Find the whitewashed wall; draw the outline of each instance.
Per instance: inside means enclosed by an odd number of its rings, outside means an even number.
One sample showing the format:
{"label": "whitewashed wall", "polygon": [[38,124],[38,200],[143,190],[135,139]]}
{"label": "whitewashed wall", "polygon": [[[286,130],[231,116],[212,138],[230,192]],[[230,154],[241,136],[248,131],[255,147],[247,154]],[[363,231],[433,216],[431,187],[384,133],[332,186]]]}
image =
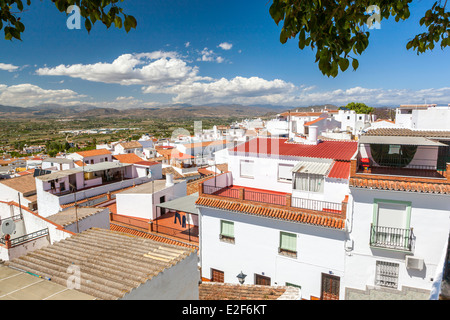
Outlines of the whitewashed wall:
{"label": "whitewashed wall", "polygon": [[134,289],[123,296],[122,300],[199,300],[199,292],[198,285],[200,278],[198,268],[198,257],[196,252],[194,252],[173,266],[164,270],[154,277],[145,283]]}
{"label": "whitewashed wall", "polygon": [[[270,277],[272,285],[283,285],[287,282],[302,286],[302,296],[308,299],[312,296],[320,297],[321,273],[331,273],[337,276],[343,276],[345,260],[344,248],[345,232],[340,230],[335,230],[302,224],[288,222],[207,208],[200,208],[200,245],[202,276],[206,278],[211,278],[211,268],[224,271],[225,282],[232,283],[238,283],[237,275],[241,272],[247,275],[245,284],[254,284],[254,273]],[[278,253],[280,231],[284,231],[297,234],[297,258],[283,256]],[[221,219],[234,222],[235,244],[224,242],[219,239]]]}
{"label": "whitewashed wall", "polygon": [[156,192],[152,195],[151,193],[120,193],[116,194],[116,198],[117,214],[140,218],[153,220],[159,216],[159,211],[156,206],[156,205],[160,203],[160,197],[165,196],[165,200],[166,202],[186,195],[186,181],[181,181],[183,182],[176,183],[172,186]]}
{"label": "whitewashed wall", "polygon": [[[431,289],[432,282],[442,251],[448,240],[450,225],[450,197],[446,195],[439,195],[403,192],[359,189],[352,188],[351,192],[354,203],[348,211],[351,212],[349,228],[354,245],[352,250],[348,252],[346,259],[346,287],[363,290],[368,286],[374,286],[375,268],[376,260],[399,263],[400,267],[399,276],[399,290],[403,285],[427,290]],[[412,256],[424,259],[425,267],[423,271],[407,269],[405,265],[405,253],[392,251],[384,249],[373,249],[369,247],[370,227],[373,217],[374,199],[381,199],[411,202],[411,217],[410,226],[416,239]]]}

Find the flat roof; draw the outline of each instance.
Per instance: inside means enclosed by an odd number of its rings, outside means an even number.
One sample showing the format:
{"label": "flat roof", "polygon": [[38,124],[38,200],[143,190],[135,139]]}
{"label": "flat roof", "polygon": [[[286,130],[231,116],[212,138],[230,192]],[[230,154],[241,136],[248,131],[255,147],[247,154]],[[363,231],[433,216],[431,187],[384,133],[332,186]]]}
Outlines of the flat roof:
{"label": "flat roof", "polygon": [[199,214],[196,206],[195,205],[196,200],[197,200],[199,195],[197,191],[196,193],[182,197],[177,198],[173,200],[158,204],[157,207],[160,207],[173,210],[189,213],[195,214]]}
{"label": "flat roof", "polygon": [[53,172],[49,174],[35,177],[43,181],[49,181],[65,177],[74,174],[81,172],[93,172],[111,169],[125,167],[133,165],[131,164],[125,164],[117,162],[103,162],[95,164],[89,165],[81,167]]}
{"label": "flat roof", "polygon": [[[150,194],[163,190],[167,188],[166,183],[166,179],[158,179],[160,180],[156,180],[144,183],[140,185],[133,188],[128,189],[117,194]],[[174,181],[173,183],[175,184],[183,182],[184,180],[180,181]]]}
{"label": "flat roof", "polygon": [[43,162],[47,162],[62,163],[72,163],[75,161],[72,159],[62,158],[58,158],[52,157],[51,158],[47,158],[43,160]]}
{"label": "flat roof", "polygon": [[76,290],[70,289],[66,286],[59,284],[45,278],[41,278],[35,275],[10,267],[4,265],[0,265],[0,300],[92,300],[96,299],[95,297],[85,293]]}

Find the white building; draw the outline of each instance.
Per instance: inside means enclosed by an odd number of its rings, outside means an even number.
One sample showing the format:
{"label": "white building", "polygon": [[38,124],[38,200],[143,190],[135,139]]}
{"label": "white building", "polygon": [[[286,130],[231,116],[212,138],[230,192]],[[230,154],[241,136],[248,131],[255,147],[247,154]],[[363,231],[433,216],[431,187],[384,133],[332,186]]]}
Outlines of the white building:
{"label": "white building", "polygon": [[72,159],[76,161],[81,161],[85,164],[95,164],[103,162],[111,162],[112,160],[112,155],[110,151],[106,149],[93,149],[93,150],[74,152],[76,153],[69,154],[67,155],[67,159]]}
{"label": "white building", "polygon": [[338,110],[338,112],[334,118],[342,124],[340,128],[342,132],[349,132],[354,135],[358,135],[365,129],[371,126],[372,123],[376,120],[376,116],[372,114],[358,114],[353,110]]}
{"label": "white building", "polygon": [[[385,296],[389,299],[428,299],[437,275],[441,272],[439,265],[446,254],[450,227],[450,196],[449,163],[443,163],[441,157],[449,152],[448,142],[450,138],[450,132],[416,131],[405,129],[379,129],[370,131],[361,137],[358,152],[352,160],[350,183],[350,200],[352,204],[349,211],[349,240],[346,246],[345,291],[345,299],[381,299]],[[364,159],[370,159],[368,166]]]}
{"label": "white building", "polygon": [[116,194],[116,206],[118,215],[147,220],[147,221],[151,221],[161,216],[161,208],[158,208],[157,205],[180,197],[186,196],[186,181],[182,180],[174,181],[171,175],[167,175],[166,179],[153,180],[136,187],[120,192]]}
{"label": "white building", "polygon": [[344,276],[345,261],[344,246],[347,235],[345,230],[350,166],[350,160],[356,151],[357,142],[345,141],[325,141],[314,144],[291,143],[286,139],[255,138],[230,150],[229,172],[214,177],[201,183],[197,205],[200,216],[200,245],[202,277],[216,281],[221,280],[228,283],[238,283],[237,275],[242,271],[247,277],[244,282],[250,284],[291,285],[302,286],[302,297],[307,299],[331,295],[331,292],[322,292],[322,281],[330,281],[330,276]]}
{"label": "white building", "polygon": [[133,164],[125,164],[117,162],[104,162],[91,165],[79,167],[74,169],[52,172],[52,173],[36,177],[36,184],[37,202],[40,216],[46,217],[61,211],[61,206],[69,203],[73,203],[84,199],[120,189],[150,181],[150,178],[146,176],[139,176]]}
{"label": "white building", "polygon": [[140,142],[136,141],[130,141],[128,142],[123,142],[119,143],[114,146],[114,154],[137,153],[142,153],[143,151],[143,146]]}
{"label": "white building", "polygon": [[36,214],[24,206],[20,206],[17,202],[11,201],[7,202],[0,200],[0,259],[6,261],[14,259],[43,247],[71,236],[73,234],[60,226]]}
{"label": "white building", "polygon": [[426,130],[449,130],[450,116],[450,106],[424,105],[402,105],[396,109],[395,122],[398,126],[411,129]]}
{"label": "white building", "polygon": [[42,161],[41,169],[46,170],[55,171],[58,170],[66,170],[75,168],[75,159],[65,158],[60,158],[50,157],[52,158],[47,158]]}

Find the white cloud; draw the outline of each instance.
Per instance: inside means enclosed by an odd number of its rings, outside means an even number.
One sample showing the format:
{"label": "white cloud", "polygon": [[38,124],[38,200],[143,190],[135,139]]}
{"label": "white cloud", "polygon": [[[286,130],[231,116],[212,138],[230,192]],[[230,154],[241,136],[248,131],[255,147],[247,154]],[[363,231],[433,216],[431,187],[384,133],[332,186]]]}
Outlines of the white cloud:
{"label": "white cloud", "polygon": [[155,51],[155,52],[135,54],[124,54],[120,56],[111,63],[99,62],[99,63],[83,65],[84,64],[65,65],[61,65],[51,68],[45,67],[39,69],[35,72],[39,75],[68,76],[96,82],[111,83],[115,83],[123,85],[149,85],[159,83],[165,83],[173,85],[191,78],[197,79],[198,68],[188,66],[186,62],[179,58],[178,54],[174,52]]}
{"label": "white cloud", "polygon": [[185,45],[186,49],[187,48],[190,46],[190,42],[186,42]]}
{"label": "white cloud", "polygon": [[229,50],[231,49],[233,45],[230,43],[224,42],[218,45],[218,47],[222,48],[224,50]]}
{"label": "white cloud", "polygon": [[65,104],[77,102],[73,100],[86,97],[68,89],[54,90],[42,88],[32,84],[26,83],[22,84],[9,86],[0,84],[0,104],[7,105],[27,107],[34,106],[43,103],[60,103]]}
{"label": "white cloud", "polygon": [[[98,82],[141,86],[142,93],[149,94],[168,95],[172,102],[197,104],[214,103],[265,104],[276,104],[286,106],[307,106],[317,104],[327,104],[344,105],[352,101],[365,103],[374,106],[426,103],[434,103],[446,105],[450,102],[450,87],[431,88],[419,90],[401,89],[366,88],[358,86],[345,89],[329,90],[324,90],[312,85],[298,85],[279,79],[268,80],[257,76],[251,77],[242,77],[238,75],[230,79],[223,78],[215,79],[199,75],[199,66],[190,65],[185,58],[175,52],[154,51],[146,53],[132,54],[123,54],[110,63],[104,62],[89,64],[60,65],[55,67],[47,67],[41,68],[36,71],[38,75],[63,75]],[[126,106],[153,106],[154,102],[147,102],[131,97],[119,97],[111,102],[97,102],[101,105],[105,106],[109,105],[121,107]],[[207,61],[221,63],[226,61],[212,50],[205,48],[201,51],[196,51],[200,56],[197,61]],[[13,86],[4,88],[0,84],[0,104],[5,98],[13,99],[11,95]],[[54,89],[48,97],[57,96],[52,99],[63,99],[56,94],[62,93]],[[78,97],[76,93],[72,91],[67,96]],[[25,104],[26,94],[24,98],[15,97]],[[32,99],[36,100],[38,96],[44,99],[44,95],[40,96],[36,93],[36,97]]]}
{"label": "white cloud", "polygon": [[197,58],[197,61],[210,62],[214,62],[221,63],[225,61],[225,60],[223,57],[217,56],[213,50],[209,50],[209,49],[205,47],[200,53],[201,57]]}
{"label": "white cloud", "polygon": [[236,77],[230,80],[224,78],[207,82],[201,82],[185,83],[164,88],[158,87],[148,87],[144,89],[143,93],[164,93],[174,95],[173,102],[180,102],[197,104],[212,103],[238,103],[242,104],[265,103],[277,103],[283,100],[285,95],[290,95],[295,88],[293,84],[277,79],[269,81],[258,77],[245,78],[243,77]]}
{"label": "white cloud", "polygon": [[15,66],[11,64],[0,63],[0,70],[6,70],[4,71],[12,72],[17,70],[20,68],[17,66]]}

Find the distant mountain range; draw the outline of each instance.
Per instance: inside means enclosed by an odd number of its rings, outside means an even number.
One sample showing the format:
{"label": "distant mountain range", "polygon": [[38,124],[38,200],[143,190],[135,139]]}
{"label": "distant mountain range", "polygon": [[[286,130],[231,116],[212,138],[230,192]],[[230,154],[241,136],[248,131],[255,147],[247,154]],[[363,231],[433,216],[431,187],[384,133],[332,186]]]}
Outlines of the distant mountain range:
{"label": "distant mountain range", "polygon": [[100,108],[95,106],[84,104],[69,106],[65,106],[57,104],[45,104],[27,108],[11,106],[0,105],[0,115],[4,118],[26,118],[30,117],[37,118],[79,118],[102,117],[143,117],[166,118],[181,118],[228,117],[255,117],[276,114],[288,110],[288,107],[267,105],[262,105],[246,106],[235,104],[221,104],[201,105],[197,106],[186,104],[165,105],[151,108],[136,108],[128,109]]}
{"label": "distant mountain range", "polygon": [[258,105],[246,106],[235,104],[224,104],[196,105],[184,104],[165,105],[149,108],[134,108],[126,109],[102,108],[86,104],[82,104],[70,106],[65,106],[57,104],[43,104],[37,106],[25,108],[21,107],[0,105],[0,116],[7,119],[16,118],[78,118],[107,118],[112,117],[135,118],[154,118],[165,119],[188,118],[212,118],[217,117],[226,118],[235,116],[240,118],[247,117],[255,117],[272,116],[289,110],[294,111],[320,111],[326,108],[329,110],[337,110],[337,106],[329,104],[295,108],[283,106],[265,105]]}

